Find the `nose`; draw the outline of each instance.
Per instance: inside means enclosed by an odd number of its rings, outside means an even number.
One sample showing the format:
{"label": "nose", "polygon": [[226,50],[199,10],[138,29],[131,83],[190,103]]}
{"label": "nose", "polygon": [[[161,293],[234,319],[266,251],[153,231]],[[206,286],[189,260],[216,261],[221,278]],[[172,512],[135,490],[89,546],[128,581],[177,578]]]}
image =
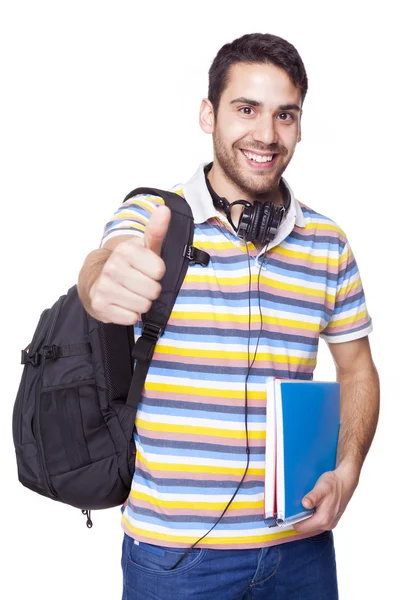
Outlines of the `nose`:
{"label": "nose", "polygon": [[254,140],[262,143],[267,146],[278,142],[278,136],[276,126],[276,121],[272,115],[270,116],[265,116],[262,118],[257,119],[253,132],[253,138]]}

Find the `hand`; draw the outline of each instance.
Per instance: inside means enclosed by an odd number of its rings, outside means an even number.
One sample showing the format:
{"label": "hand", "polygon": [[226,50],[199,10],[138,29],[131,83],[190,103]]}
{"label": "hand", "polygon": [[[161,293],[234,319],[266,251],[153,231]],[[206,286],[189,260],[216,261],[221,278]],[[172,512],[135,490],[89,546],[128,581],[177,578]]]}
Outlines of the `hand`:
{"label": "hand", "polygon": [[294,529],[299,533],[313,533],[319,530],[331,530],[337,525],[345,509],[357,486],[359,477],[359,472],[356,468],[349,464],[343,465],[338,466],[334,471],[324,473],[318,480],[313,489],[304,497],[302,501],[304,508],[309,509],[315,506],[316,512],[311,517],[294,525]]}
{"label": "hand", "polygon": [[140,314],[145,313],[150,309],[152,303],[159,295],[162,289],[159,281],[165,273],[165,262],[160,258],[162,243],[167,232],[170,220],[170,211],[166,206],[161,206],[154,211],[146,227],[144,238],[135,237],[117,245],[107,260],[100,274],[90,289],[89,294],[93,316],[105,323],[113,323],[123,325],[133,325],[138,319]]}

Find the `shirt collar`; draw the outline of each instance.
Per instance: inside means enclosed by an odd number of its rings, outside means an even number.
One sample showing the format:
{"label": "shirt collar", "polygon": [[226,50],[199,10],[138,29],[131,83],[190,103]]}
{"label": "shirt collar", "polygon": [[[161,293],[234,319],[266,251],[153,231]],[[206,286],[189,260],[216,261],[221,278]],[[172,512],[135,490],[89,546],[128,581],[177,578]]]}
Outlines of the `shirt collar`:
{"label": "shirt collar", "polygon": [[[221,218],[221,213],[215,208],[205,180],[204,167],[209,163],[202,163],[188,182],[182,186],[183,194],[191,208],[195,224],[199,224],[205,222],[209,219],[215,217]],[[293,193],[285,178],[283,181],[287,188],[290,194],[290,206],[287,214],[278,231],[277,235],[273,241],[269,244],[269,248],[277,245],[285,239],[291,232],[295,225],[302,228],[306,225],[304,216],[299,203],[295,198]]]}

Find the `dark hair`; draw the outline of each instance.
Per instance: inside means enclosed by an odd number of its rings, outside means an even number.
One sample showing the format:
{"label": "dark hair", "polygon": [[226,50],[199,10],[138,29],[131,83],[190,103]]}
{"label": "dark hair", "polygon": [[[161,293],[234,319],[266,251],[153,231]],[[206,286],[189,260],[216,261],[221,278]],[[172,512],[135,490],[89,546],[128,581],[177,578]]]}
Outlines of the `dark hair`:
{"label": "dark hair", "polygon": [[209,70],[209,85],[208,98],[212,104],[216,115],[218,111],[221,96],[228,83],[229,71],[230,67],[237,63],[270,63],[282,69],[286,72],[293,84],[301,90],[301,97],[303,102],[308,88],[307,76],[302,59],[294,46],[282,38],[271,34],[254,33],[245,35],[223,46],[217,54]]}

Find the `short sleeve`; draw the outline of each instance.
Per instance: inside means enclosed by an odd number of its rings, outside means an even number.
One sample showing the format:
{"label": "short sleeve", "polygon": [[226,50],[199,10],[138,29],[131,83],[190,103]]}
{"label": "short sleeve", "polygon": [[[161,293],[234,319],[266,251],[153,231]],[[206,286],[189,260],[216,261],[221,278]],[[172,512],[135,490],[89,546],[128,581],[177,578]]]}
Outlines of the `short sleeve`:
{"label": "short sleeve", "polygon": [[347,240],[340,255],[339,260],[334,309],[330,319],[327,325],[320,335],[328,343],[340,343],[355,340],[367,336],[372,330],[372,322],[367,309],[365,297],[360,275],[355,258]]}
{"label": "short sleeve", "polygon": [[143,237],[146,226],[152,213],[160,206],[165,204],[163,198],[149,195],[135,196],[124,203],[120,207],[106,224],[103,232],[103,236],[99,247],[103,247],[106,242],[114,237],[122,235],[134,235],[139,237]]}

